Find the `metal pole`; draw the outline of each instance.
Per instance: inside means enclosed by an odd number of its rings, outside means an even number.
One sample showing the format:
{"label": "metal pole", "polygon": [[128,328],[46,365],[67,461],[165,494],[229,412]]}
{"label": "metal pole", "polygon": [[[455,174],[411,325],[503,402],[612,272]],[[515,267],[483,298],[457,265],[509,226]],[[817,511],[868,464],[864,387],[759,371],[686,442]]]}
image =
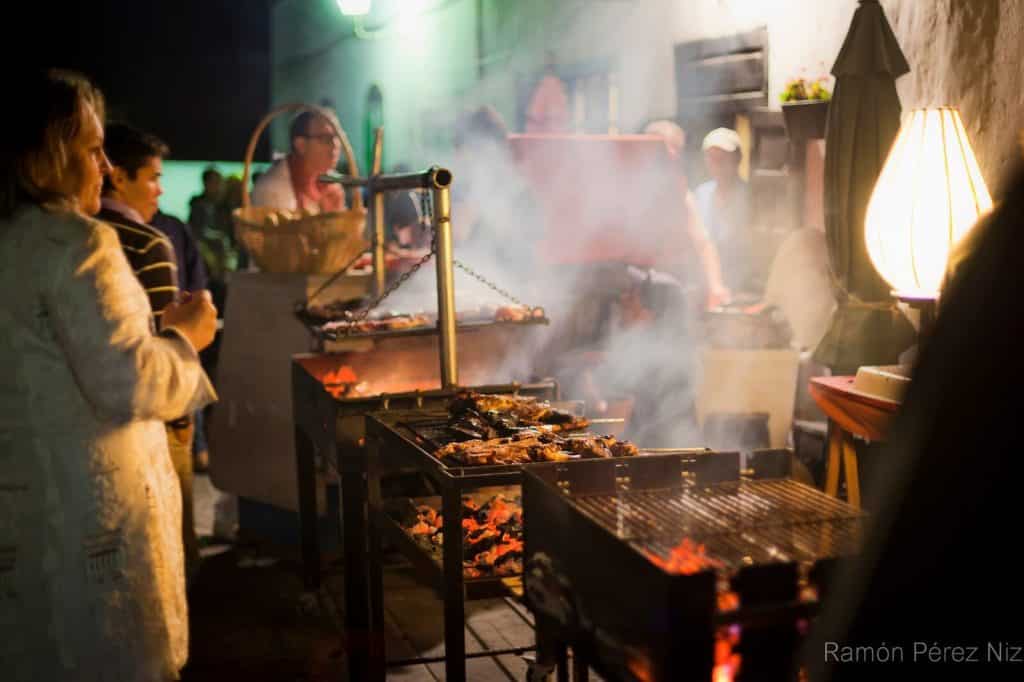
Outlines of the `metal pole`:
{"label": "metal pole", "polygon": [[437,167],[432,167],[424,171],[401,174],[386,174],[368,178],[348,176],[330,173],[319,176],[318,182],[339,184],[345,187],[368,187],[370,192],[377,192],[397,190],[432,189],[440,182],[450,184],[452,175],[448,170]]}
{"label": "metal pole", "polygon": [[456,349],[453,256],[449,190],[452,180],[452,173],[445,168],[433,167],[427,170],[415,173],[387,175],[374,175],[369,178],[356,178],[331,174],[321,175],[320,181],[352,186],[366,185],[375,198],[380,192],[395,190],[428,189],[432,192],[434,227],[437,244],[436,251],[438,307],[439,351],[442,388],[449,389],[458,385],[458,375]]}
{"label": "metal pole", "polygon": [[453,256],[449,187],[451,182],[451,172],[436,168],[432,185],[434,226],[437,244],[436,261],[438,305],[438,317],[441,382],[443,390],[455,387],[458,383],[454,289]]}
{"label": "metal pole", "polygon": [[[384,227],[384,196],[382,192],[373,192],[371,196],[371,207],[373,218],[373,254],[374,292],[377,297],[384,291],[386,275],[384,257],[385,248]],[[375,131],[372,172],[372,176],[379,176],[381,172],[382,156],[383,128],[378,126]]]}
{"label": "metal pole", "polygon": [[319,176],[318,181],[322,183],[327,183],[340,184],[343,188],[366,187],[370,184],[369,178],[345,175],[340,175],[336,173],[328,173]]}

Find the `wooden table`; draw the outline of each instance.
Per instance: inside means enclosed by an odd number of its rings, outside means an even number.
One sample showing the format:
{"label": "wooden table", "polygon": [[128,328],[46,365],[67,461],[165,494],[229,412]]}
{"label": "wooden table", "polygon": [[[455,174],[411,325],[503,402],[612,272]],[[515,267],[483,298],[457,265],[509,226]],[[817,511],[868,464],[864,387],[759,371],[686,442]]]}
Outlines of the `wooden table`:
{"label": "wooden table", "polygon": [[870,441],[884,441],[893,418],[901,403],[857,391],[853,387],[854,376],[812,377],[809,387],[811,395],[829,419],[828,446],[825,493],[838,498],[840,472],[844,470],[847,486],[847,501],[855,507],[860,508],[860,495],[857,456],[853,440],[854,436]]}

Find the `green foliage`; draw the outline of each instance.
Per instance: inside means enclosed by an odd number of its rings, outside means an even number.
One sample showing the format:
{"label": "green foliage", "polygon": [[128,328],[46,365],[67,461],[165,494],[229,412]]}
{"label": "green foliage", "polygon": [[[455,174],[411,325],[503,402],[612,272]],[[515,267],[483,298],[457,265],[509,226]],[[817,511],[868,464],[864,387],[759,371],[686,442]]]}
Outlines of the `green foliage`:
{"label": "green foliage", "polygon": [[823,76],[813,80],[809,80],[802,77],[792,79],[787,82],[786,86],[780,95],[780,100],[784,103],[802,101],[828,101],[831,97],[831,92],[828,87],[827,77]]}

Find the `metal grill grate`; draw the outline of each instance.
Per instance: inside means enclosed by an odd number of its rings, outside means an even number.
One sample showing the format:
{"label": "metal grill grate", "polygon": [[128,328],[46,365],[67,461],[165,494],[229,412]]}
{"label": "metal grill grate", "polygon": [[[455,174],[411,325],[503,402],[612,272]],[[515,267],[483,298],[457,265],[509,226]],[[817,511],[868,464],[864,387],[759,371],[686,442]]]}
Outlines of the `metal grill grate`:
{"label": "metal grill grate", "polygon": [[708,556],[719,561],[729,570],[753,564],[784,562],[812,562],[820,559],[854,554],[859,549],[865,517],[862,513],[816,490],[788,480],[761,480],[723,483],[709,487],[636,491],[623,490],[618,495],[589,495],[570,498],[572,503],[584,514],[642,553],[663,557],[684,538],[703,544]]}

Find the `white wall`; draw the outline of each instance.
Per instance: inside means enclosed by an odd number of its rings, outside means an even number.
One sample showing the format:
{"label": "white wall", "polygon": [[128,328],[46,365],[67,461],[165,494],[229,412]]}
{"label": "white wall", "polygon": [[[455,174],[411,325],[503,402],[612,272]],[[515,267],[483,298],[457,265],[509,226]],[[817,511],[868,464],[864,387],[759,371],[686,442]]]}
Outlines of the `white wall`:
{"label": "white wall", "polygon": [[769,34],[769,105],[777,109],[779,94],[788,78],[800,75],[817,76],[830,70],[856,7],[856,0],[645,0],[610,2],[578,0],[559,2],[559,9],[547,26],[537,26],[536,45],[525,46],[531,51],[553,48],[561,64],[572,64],[607,56],[617,56],[620,70],[621,106],[621,126],[624,131],[634,131],[651,118],[674,115],[676,107],[674,60],[674,45],[681,42],[729,35],[763,26],[767,27]]}
{"label": "white wall", "polygon": [[[274,100],[334,98],[355,146],[360,150],[366,90],[375,81],[384,89],[388,161],[443,161],[423,138],[424,113],[452,114],[465,107],[486,103],[495,105],[513,124],[518,80],[536,75],[549,48],[563,65],[610,58],[619,66],[620,130],[633,132],[651,118],[674,115],[676,107],[673,46],[677,43],[732,34],[765,25],[769,33],[769,106],[778,107],[778,95],[788,79],[800,75],[816,76],[830,70],[858,4],[857,0],[514,0],[485,0],[487,79],[477,83],[476,0],[425,3],[442,9],[426,13],[413,33],[374,41],[338,40],[349,30],[337,12],[334,0],[284,0],[274,7]],[[994,191],[1018,151],[1015,139],[1024,109],[1024,8],[1023,0],[881,0],[913,71],[898,81],[904,108],[937,103],[959,105],[985,175]],[[282,66],[296,54],[316,55],[299,66]]]}
{"label": "white wall", "polygon": [[[576,13],[575,27],[566,35],[566,57],[584,57],[616,46],[622,51],[623,129],[633,129],[651,117],[675,112],[673,45],[680,42],[726,35],[766,25],[769,35],[769,106],[778,108],[778,96],[788,79],[804,73],[811,77],[830,71],[859,2],[855,0],[646,0],[634,2],[587,2]],[[1020,0],[882,0],[882,4],[912,71],[897,81],[904,110],[927,105],[951,105],[960,107],[964,121],[990,188],[996,193],[1012,163],[1020,157],[1019,135],[1024,124],[1024,3]]]}
{"label": "white wall", "polygon": [[840,48],[857,5],[855,0],[702,0],[698,2],[669,2],[675,8],[673,29],[676,42],[692,40],[715,35],[725,35],[762,26],[767,26],[769,37],[769,72],[770,104],[774,109],[779,107],[778,96],[788,79],[801,75],[815,77],[829,72]]}

